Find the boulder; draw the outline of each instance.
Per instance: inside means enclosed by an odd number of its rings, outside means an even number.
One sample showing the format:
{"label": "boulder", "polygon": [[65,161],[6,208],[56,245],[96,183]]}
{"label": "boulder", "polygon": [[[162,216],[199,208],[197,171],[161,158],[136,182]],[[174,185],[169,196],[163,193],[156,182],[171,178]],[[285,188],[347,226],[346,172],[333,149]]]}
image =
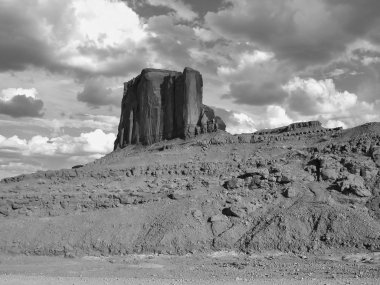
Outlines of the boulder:
{"label": "boulder", "polygon": [[380,146],[375,146],[373,147],[372,148],[372,158],[377,166],[378,167],[380,167]]}
{"label": "boulder", "polygon": [[190,68],[185,68],[183,72],[155,69],[144,69],[139,76],[124,84],[124,91],[121,106],[121,114],[117,137],[114,144],[114,149],[121,148],[131,144],[140,144],[149,145],[164,140],[176,138],[191,138],[198,134],[201,129],[205,132],[213,132],[219,129],[225,130],[225,124],[220,118],[215,116],[214,111],[210,108],[202,104],[203,88],[203,82],[201,74],[197,71]]}
{"label": "boulder", "polygon": [[357,175],[352,174],[348,174],[346,178],[338,183],[341,192],[343,192],[347,191],[352,193],[360,197],[369,197],[372,195],[371,191],[370,191],[366,188],[364,179],[361,177]]}
{"label": "boulder", "polygon": [[334,169],[328,168],[326,169],[322,169],[321,172],[321,176],[323,180],[335,181],[339,177],[339,173]]}
{"label": "boulder", "polygon": [[287,198],[293,198],[297,196],[298,194],[298,189],[292,186],[287,188],[286,188],[284,192],[284,196]]}
{"label": "boulder", "polygon": [[230,225],[229,219],[226,216],[222,214],[218,214],[218,215],[211,216],[209,220],[211,223],[211,228],[214,235],[218,236],[228,229]]}
{"label": "boulder", "polygon": [[244,209],[243,209],[239,207],[234,205],[234,206],[229,207],[222,210],[222,214],[228,217],[236,217],[240,218],[245,216],[246,213],[245,213]]}
{"label": "boulder", "polygon": [[226,181],[223,185],[227,190],[231,190],[239,188],[243,186],[244,184],[244,180],[239,178],[234,177],[231,179]]}
{"label": "boulder", "polygon": [[277,179],[277,182],[285,184],[290,183],[294,181],[294,179],[291,175],[284,173],[282,173],[281,176],[280,175]]}
{"label": "boulder", "polygon": [[8,216],[10,212],[10,211],[9,207],[5,206],[0,206],[0,214],[4,216]]}

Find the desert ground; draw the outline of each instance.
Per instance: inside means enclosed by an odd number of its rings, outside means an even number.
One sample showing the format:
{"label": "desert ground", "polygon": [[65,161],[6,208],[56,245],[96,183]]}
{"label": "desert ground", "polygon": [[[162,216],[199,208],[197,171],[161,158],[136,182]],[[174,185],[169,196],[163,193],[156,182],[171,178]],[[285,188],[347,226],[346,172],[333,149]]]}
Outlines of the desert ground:
{"label": "desert ground", "polygon": [[232,135],[222,131],[202,135],[185,141],[180,139],[159,142],[150,146],[128,146],[92,163],[70,169],[42,172],[3,179],[0,184],[1,193],[0,204],[0,284],[298,284],[378,284],[380,275],[380,197],[379,155],[380,129],[378,122],[347,130],[326,129],[310,124],[300,125],[296,128],[268,130],[264,133]]}
{"label": "desert ground", "polygon": [[344,255],[333,253],[326,255],[304,255],[286,254],[279,252],[270,252],[250,255],[240,254],[234,252],[221,251],[208,254],[189,254],[181,256],[139,254],[107,257],[101,256],[85,256],[77,258],[22,256],[2,256],[0,270],[0,284],[12,284],[16,285],[31,284],[155,284],[378,284],[380,273],[380,253],[373,253]]}

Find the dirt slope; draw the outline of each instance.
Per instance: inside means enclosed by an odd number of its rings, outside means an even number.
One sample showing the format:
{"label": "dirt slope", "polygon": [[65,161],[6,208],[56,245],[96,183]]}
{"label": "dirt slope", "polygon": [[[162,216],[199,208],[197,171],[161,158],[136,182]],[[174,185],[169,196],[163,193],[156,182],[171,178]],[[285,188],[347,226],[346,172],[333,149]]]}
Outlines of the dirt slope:
{"label": "dirt slope", "polygon": [[379,170],[371,151],[380,144],[380,134],[376,128],[365,127],[344,131],[334,129],[313,128],[276,133],[233,136],[222,131],[197,137],[187,141],[177,140],[162,142],[148,147],[132,146],[116,151],[97,161],[76,169],[42,172],[5,179],[0,184],[0,250],[4,252],[25,253],[41,255],[73,255],[96,254],[112,255],[143,252],[180,254],[227,249],[249,253],[266,250],[276,250],[301,253],[308,252],[318,253],[333,249],[349,251],[362,250],[380,250],[380,181]]}

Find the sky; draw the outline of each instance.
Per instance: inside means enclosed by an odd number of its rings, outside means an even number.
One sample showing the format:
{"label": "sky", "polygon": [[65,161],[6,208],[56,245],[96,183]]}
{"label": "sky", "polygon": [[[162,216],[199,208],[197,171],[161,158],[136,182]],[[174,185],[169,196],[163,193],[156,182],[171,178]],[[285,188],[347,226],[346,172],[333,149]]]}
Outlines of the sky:
{"label": "sky", "polygon": [[0,0],[0,178],[41,170],[67,168],[92,161],[112,151],[119,121],[123,83],[138,75],[146,67],[171,69],[181,71],[187,66],[201,71],[204,83],[203,92],[204,103],[214,108],[227,124],[227,130],[232,133],[254,132],[259,129],[276,127],[299,121],[320,120],[325,127],[351,127],[370,121],[380,121],[380,0],[173,0],[30,0],[26,1]]}

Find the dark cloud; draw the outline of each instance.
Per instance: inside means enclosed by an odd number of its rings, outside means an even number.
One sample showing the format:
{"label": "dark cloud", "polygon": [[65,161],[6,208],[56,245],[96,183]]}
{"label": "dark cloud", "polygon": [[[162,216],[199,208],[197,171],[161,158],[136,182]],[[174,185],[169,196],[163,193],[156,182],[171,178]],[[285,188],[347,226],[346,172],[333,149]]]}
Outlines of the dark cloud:
{"label": "dark cloud", "polygon": [[8,100],[0,100],[0,113],[11,116],[16,118],[23,117],[41,117],[44,115],[42,111],[44,105],[42,100],[38,99],[31,98],[24,95],[17,95]]}
{"label": "dark cloud", "polygon": [[148,45],[152,53],[157,53],[157,62],[163,63],[167,68],[181,69],[185,66],[192,65],[193,62],[189,54],[189,48],[197,46],[196,39],[194,32],[191,27],[179,24],[175,24],[173,18],[169,16],[156,16],[149,19],[148,24],[148,30],[156,34],[156,36],[148,39]]}
{"label": "dark cloud", "polygon": [[[149,1],[139,0],[119,0],[125,2],[129,6],[141,16],[147,18],[160,15],[164,15],[168,14],[171,10],[170,8],[163,6],[153,6],[149,4]],[[182,2],[187,4],[197,13],[203,17],[207,12],[213,11],[217,12],[220,8],[230,5],[223,0],[186,0]]]}
{"label": "dark cloud", "polygon": [[288,0],[282,1],[271,0],[267,1],[253,0],[228,1],[233,4],[232,7],[212,13],[208,13],[205,17],[206,23],[213,29],[229,39],[243,41],[251,41],[266,49],[272,50],[278,58],[288,60],[299,68],[303,68],[310,64],[325,63],[345,50],[348,44],[359,38],[367,37],[370,33],[380,28],[379,21],[380,1],[376,0],[360,1],[349,0],[313,1],[296,0],[292,1]]}
{"label": "dark cloud", "polygon": [[119,107],[121,103],[122,93],[122,89],[113,90],[105,87],[105,81],[101,79],[91,79],[86,82],[83,91],[77,94],[78,101],[85,102],[89,106],[93,108],[98,108],[96,107],[111,105]]}
{"label": "dark cloud", "polygon": [[237,55],[238,62],[230,66],[224,66],[219,69],[218,73],[225,79],[232,83],[229,86],[229,92],[222,97],[231,99],[238,104],[245,104],[255,106],[276,105],[281,105],[287,97],[287,93],[283,90],[282,86],[290,80],[294,71],[286,65],[273,58],[271,54],[262,52],[258,52],[250,53],[244,52]]}
{"label": "dark cloud", "polygon": [[46,43],[46,39],[42,38],[42,32],[40,26],[38,25],[39,21],[32,14],[28,13],[32,1],[23,3],[23,9],[16,9],[14,3],[7,1],[1,1],[0,6],[0,71],[15,70],[22,70],[30,65],[48,67],[52,67],[53,63],[53,56],[49,47]]}
{"label": "dark cloud", "polygon": [[279,84],[275,82],[266,82],[260,85],[256,85],[254,81],[252,82],[246,82],[235,84],[234,83],[230,85],[230,93],[222,97],[227,98],[233,98],[235,103],[252,105],[261,106],[273,104],[280,104],[286,99],[287,95],[283,90]]}
{"label": "dark cloud", "polygon": [[167,69],[181,70],[187,66],[194,68],[200,71],[206,79],[208,74],[215,76],[218,65],[220,64],[219,59],[224,56],[224,50],[218,50],[225,48],[218,43],[204,43],[196,34],[193,27],[176,22],[172,16],[162,15],[150,18],[147,24],[147,31],[151,32],[154,36],[149,37],[146,42],[146,47],[152,56],[152,63]]}

